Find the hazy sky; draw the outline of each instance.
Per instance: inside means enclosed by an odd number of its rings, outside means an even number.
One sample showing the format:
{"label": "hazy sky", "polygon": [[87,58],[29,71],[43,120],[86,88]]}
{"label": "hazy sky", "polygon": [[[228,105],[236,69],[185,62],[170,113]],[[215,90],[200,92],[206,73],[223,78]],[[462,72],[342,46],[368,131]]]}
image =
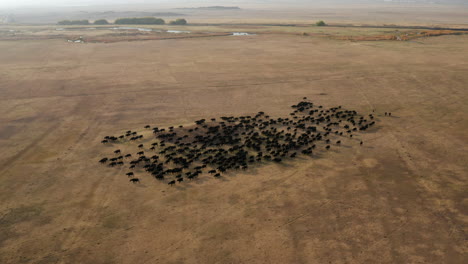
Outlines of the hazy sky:
{"label": "hazy sky", "polygon": [[[184,5],[191,6],[196,5],[200,6],[207,5],[239,5],[252,3],[259,4],[266,3],[264,4],[278,3],[292,5],[298,4],[331,3],[343,2],[352,3],[395,1],[399,0],[0,0],[0,8],[11,8],[29,6],[43,7],[50,6],[79,6],[125,4],[164,4],[165,6],[172,5],[177,5],[179,6]],[[401,0],[399,1],[450,3],[466,4],[468,0]]]}
{"label": "hazy sky", "polygon": [[[0,0],[0,7],[10,7],[33,6],[76,6],[99,5],[116,4],[141,3],[167,3],[172,1],[168,0],[109,0]],[[184,2],[184,1],[174,0],[173,2]],[[190,2],[190,1],[185,2]]]}
{"label": "hazy sky", "polygon": [[[263,2],[267,3],[270,2],[299,2],[305,0],[252,0],[191,0],[0,0],[0,7],[11,7],[34,6],[38,6],[42,7],[47,6],[78,6],[101,5],[124,4],[154,4],[175,5],[202,5],[206,4],[213,5],[219,4],[220,5],[233,5],[252,2],[262,3]],[[322,0],[309,0],[310,2],[317,1],[324,1]]]}
{"label": "hazy sky", "polygon": [[[0,7],[10,7],[33,6],[78,6],[101,5],[124,4],[156,4],[160,3],[165,4],[198,4],[203,5],[203,3],[211,4],[215,3],[219,3],[220,5],[228,3],[245,3],[250,1],[242,0],[176,0],[0,0]],[[254,0],[254,2],[274,2],[278,0],[276,0]],[[313,1],[322,1],[320,0],[310,0]],[[293,2],[298,0],[292,0]],[[279,0],[280,2],[284,0]]]}
{"label": "hazy sky", "polygon": [[[41,7],[50,6],[78,6],[101,5],[124,4],[157,4],[185,6],[184,5],[190,6],[219,5],[227,5],[231,6],[235,5],[240,6],[253,3],[262,5],[262,3],[266,4],[279,3],[283,4],[294,5],[299,3],[304,4],[322,3],[333,2],[345,2],[349,3],[366,2],[381,2],[385,0],[0,0],[0,7],[4,8],[9,7],[10,8],[28,6],[37,6]],[[416,0],[420,2],[425,0]]]}

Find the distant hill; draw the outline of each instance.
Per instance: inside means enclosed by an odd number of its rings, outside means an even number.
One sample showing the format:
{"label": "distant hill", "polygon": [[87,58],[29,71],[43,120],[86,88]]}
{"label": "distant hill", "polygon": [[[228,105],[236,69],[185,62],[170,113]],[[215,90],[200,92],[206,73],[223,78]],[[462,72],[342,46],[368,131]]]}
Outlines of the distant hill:
{"label": "distant hill", "polygon": [[175,12],[158,12],[136,11],[102,11],[98,12],[94,11],[76,11],[70,12],[66,9],[65,12],[50,11],[46,11],[34,13],[23,13],[15,14],[9,17],[9,21],[11,24],[13,17],[17,23],[29,23],[34,24],[38,23],[45,24],[50,23],[54,24],[58,21],[65,20],[88,20],[92,21],[100,19],[105,19],[111,21],[119,18],[126,17],[153,17],[172,18],[176,18],[187,17],[188,15]]}
{"label": "distant hill", "polygon": [[181,8],[175,8],[178,9],[190,9],[207,10],[239,10],[242,8],[235,6],[230,7],[228,6],[209,6],[205,7],[197,7],[189,8],[191,7]]}
{"label": "distant hill", "polygon": [[90,12],[89,15],[97,17],[102,17],[100,16],[109,17],[122,17],[126,16],[130,17],[149,16],[161,17],[162,16],[166,17],[173,16],[185,16],[185,14],[170,12],[153,12],[133,11],[121,11],[117,12],[111,11],[107,11],[105,12]]}

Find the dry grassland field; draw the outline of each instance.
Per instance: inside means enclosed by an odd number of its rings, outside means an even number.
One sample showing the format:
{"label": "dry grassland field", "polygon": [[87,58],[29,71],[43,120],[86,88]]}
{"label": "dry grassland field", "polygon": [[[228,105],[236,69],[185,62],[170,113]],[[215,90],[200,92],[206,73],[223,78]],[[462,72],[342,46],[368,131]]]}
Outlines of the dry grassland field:
{"label": "dry grassland field", "polygon": [[[241,36],[206,36],[202,38],[162,39],[143,41],[118,41],[110,43],[68,43],[65,38],[0,39],[0,263],[338,263],[467,263],[468,199],[467,193],[468,161],[468,34],[418,38],[411,41],[352,41],[308,34],[284,33],[269,29],[255,35]],[[316,106],[327,108],[340,106],[363,115],[374,114],[376,125],[351,137],[342,136],[340,146],[332,142],[330,151],[319,143],[313,154],[284,159],[282,163],[268,162],[252,165],[246,170],[230,170],[216,178],[205,172],[196,179],[168,186],[168,179],[159,182],[141,168],[133,170],[141,182],[132,184],[126,175],[129,163],[112,168],[98,162],[102,157],[112,157],[115,149],[136,155],[136,142],[100,144],[104,137],[134,131],[146,136],[138,142],[144,144],[146,154],[154,136],[145,127],[194,126],[197,119],[253,115],[261,111],[275,118],[286,117],[303,97]],[[57,26],[42,26],[41,32],[54,31]],[[343,35],[358,35],[358,29],[353,29]],[[236,30],[218,29],[222,33]]]}

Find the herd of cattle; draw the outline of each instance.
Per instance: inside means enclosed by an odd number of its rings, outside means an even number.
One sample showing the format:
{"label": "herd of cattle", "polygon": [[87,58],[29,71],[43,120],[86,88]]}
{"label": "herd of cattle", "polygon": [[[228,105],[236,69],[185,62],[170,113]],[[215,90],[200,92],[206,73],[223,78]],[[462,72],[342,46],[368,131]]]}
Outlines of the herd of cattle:
{"label": "herd of cattle", "polygon": [[138,132],[129,131],[118,136],[107,136],[100,142],[106,145],[126,144],[133,141],[138,147],[138,151],[135,155],[122,153],[120,149],[115,149],[111,157],[102,158],[99,162],[110,167],[129,166],[126,174],[134,184],[141,181],[134,175],[143,170],[152,175],[155,179],[167,182],[170,186],[189,180],[196,179],[205,171],[217,178],[222,176],[227,170],[245,170],[256,163],[273,162],[281,163],[286,159],[296,158],[299,154],[311,156],[321,149],[325,151],[335,146],[339,146],[346,137],[351,144],[362,145],[363,141],[356,138],[358,132],[366,131],[375,125],[374,115],[370,114],[365,116],[359,115],[356,111],[344,109],[340,106],[326,109],[321,106],[316,107],[305,99],[293,106],[294,111],[286,118],[272,118],[261,111],[253,116],[226,117],[197,120],[194,125],[164,128],[145,126],[146,130],[152,130],[151,141]]}

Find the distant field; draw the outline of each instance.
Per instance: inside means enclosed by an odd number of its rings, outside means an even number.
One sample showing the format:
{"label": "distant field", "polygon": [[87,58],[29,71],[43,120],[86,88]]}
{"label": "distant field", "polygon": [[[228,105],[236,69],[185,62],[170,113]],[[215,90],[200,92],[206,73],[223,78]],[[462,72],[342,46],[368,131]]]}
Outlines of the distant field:
{"label": "distant field", "polygon": [[0,27],[0,40],[11,40],[15,41],[24,40],[42,40],[47,39],[78,40],[86,42],[103,42],[108,43],[112,42],[190,38],[228,36],[234,33],[265,34],[281,34],[300,35],[304,37],[317,37],[341,40],[362,41],[391,40],[412,40],[443,35],[459,35],[468,34],[468,30],[464,31],[425,29],[405,28],[401,26],[397,28],[388,27],[361,27],[357,26],[349,27],[337,26],[329,25],[331,26],[320,27],[312,25],[276,25],[254,24],[227,24],[213,25],[193,24],[184,26],[152,25],[142,25],[74,26],[49,25],[37,26],[6,26]]}

